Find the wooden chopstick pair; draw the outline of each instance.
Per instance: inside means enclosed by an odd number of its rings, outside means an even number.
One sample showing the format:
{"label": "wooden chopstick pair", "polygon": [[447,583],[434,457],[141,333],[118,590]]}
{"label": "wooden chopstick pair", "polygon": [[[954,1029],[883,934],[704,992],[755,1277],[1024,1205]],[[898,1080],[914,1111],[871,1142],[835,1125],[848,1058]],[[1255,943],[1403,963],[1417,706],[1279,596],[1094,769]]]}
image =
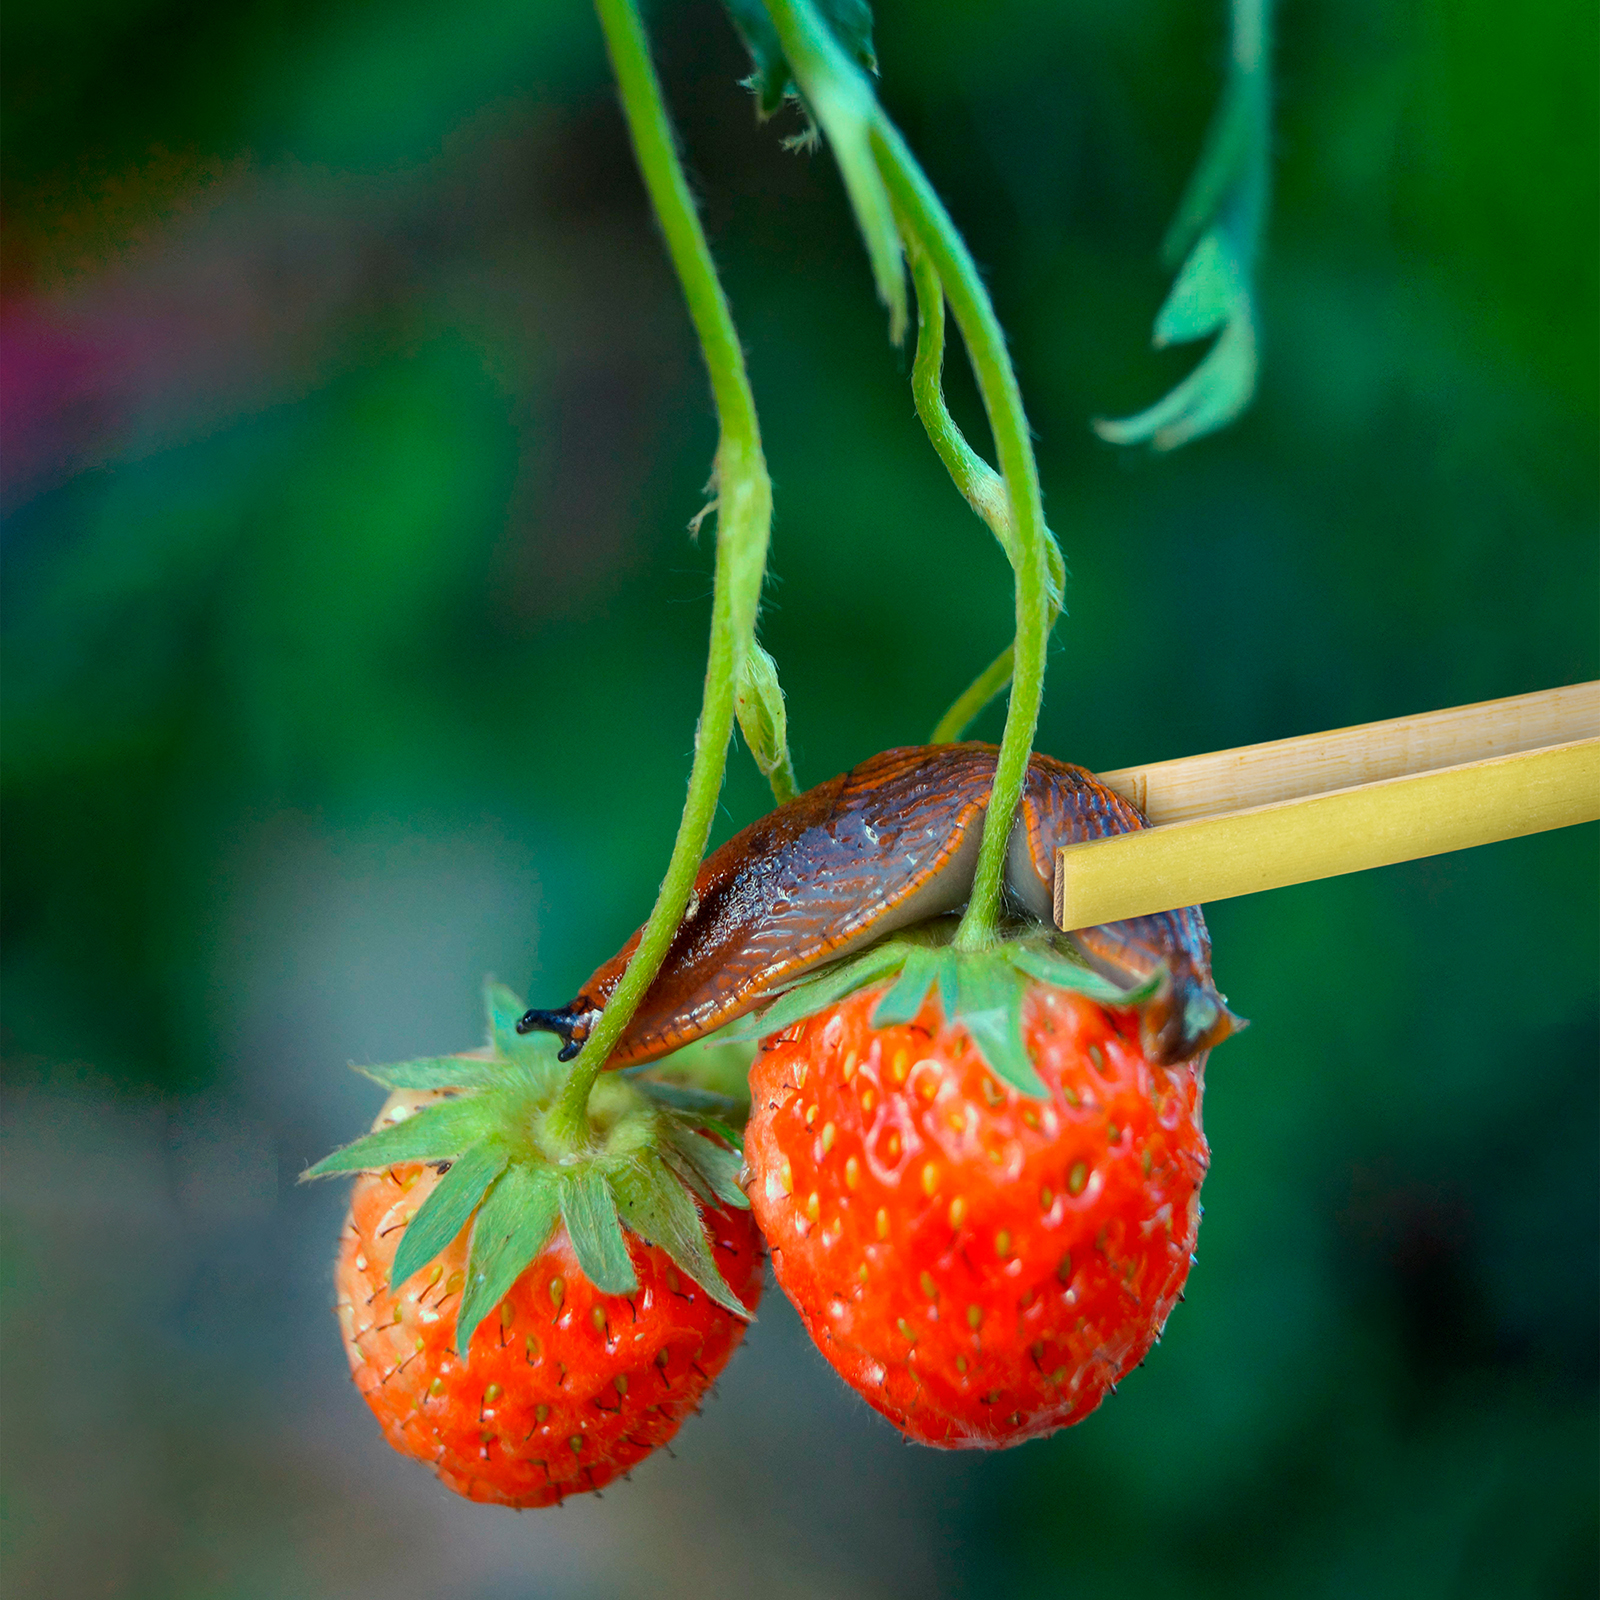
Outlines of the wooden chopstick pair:
{"label": "wooden chopstick pair", "polygon": [[1100,780],[1140,806],[1152,828],[1059,849],[1054,908],[1058,927],[1069,930],[1409,860],[1600,818],[1600,681],[1515,697],[1105,773]]}

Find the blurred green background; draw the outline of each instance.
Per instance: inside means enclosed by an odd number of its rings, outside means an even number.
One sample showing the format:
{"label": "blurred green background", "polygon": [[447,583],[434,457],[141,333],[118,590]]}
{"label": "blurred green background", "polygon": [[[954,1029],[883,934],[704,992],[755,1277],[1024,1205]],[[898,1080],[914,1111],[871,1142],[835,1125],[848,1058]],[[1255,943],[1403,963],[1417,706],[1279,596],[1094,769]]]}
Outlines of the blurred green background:
{"label": "blurred green background", "polygon": [[[344,1],[20,0],[5,10],[4,1575],[16,1597],[608,1596],[1584,1596],[1597,1591],[1597,848],[1592,826],[1214,907],[1218,979],[1255,1026],[1210,1063],[1208,1211],[1189,1294],[1148,1366],[1084,1426],[995,1458],[911,1450],[836,1384],[775,1292],[703,1419],[605,1499],[523,1518],[458,1502],[385,1448],[343,1371],[328,1277],[342,1194],[294,1188],[296,1173],[371,1116],[377,1093],[343,1064],[470,1046],[485,971],[556,1004],[641,920],[663,868],[686,778],[708,618],[709,546],[688,540],[715,438],[702,369],[633,170],[593,19],[581,0]],[[882,0],[881,89],[982,262],[1013,346],[1071,579],[1040,730],[1041,749],[1101,769],[1595,678],[1597,674],[1596,10],[1577,1],[1304,0],[1281,9],[1275,209],[1260,282],[1266,365],[1256,406],[1233,431],[1169,458],[1113,453],[1086,426],[1153,401],[1197,355],[1149,350],[1161,233],[1200,145],[1225,59],[1224,8],[1155,0]],[[651,8],[661,65],[751,363],[778,499],[764,638],[782,665],[803,784],[927,730],[1008,633],[1008,573],[921,438],[831,161],[786,154],[735,81],[748,67],[719,9],[705,0]],[[719,837],[765,809],[763,785],[734,753]],[[983,438],[970,381],[956,360],[951,403]]]}

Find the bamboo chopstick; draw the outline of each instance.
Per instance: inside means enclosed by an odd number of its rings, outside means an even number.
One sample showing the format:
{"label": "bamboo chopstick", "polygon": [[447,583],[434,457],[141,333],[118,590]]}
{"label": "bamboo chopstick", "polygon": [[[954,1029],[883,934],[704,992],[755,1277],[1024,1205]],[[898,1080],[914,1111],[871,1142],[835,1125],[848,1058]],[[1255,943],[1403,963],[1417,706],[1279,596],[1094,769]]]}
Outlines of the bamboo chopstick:
{"label": "bamboo chopstick", "polygon": [[1365,869],[1600,818],[1600,682],[1107,773],[1101,780],[1136,802],[1155,825],[1150,829],[1059,849],[1055,885],[1057,925],[1067,930]]}

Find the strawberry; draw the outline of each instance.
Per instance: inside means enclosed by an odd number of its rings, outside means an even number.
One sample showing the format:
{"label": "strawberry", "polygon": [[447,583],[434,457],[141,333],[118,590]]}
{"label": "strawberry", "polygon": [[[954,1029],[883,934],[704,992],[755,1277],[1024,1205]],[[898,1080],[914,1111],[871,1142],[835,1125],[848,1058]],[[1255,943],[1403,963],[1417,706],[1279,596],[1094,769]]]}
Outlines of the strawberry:
{"label": "strawberry", "polygon": [[773,1258],[776,1277],[828,1361],[865,1399],[911,1438],[937,1446],[1006,1447],[1082,1420],[1147,1352],[1181,1293],[1191,1263],[1208,1151],[1199,1120],[1204,1057],[1169,1068],[1151,1065],[1141,1049],[1137,1015],[1098,1004],[1092,974],[1064,988],[1017,970],[1024,965],[1070,978],[1049,951],[971,958],[914,950],[897,988],[866,987],[792,1022],[818,995],[777,1005],[767,1018],[790,1029],[767,1041],[751,1072],[752,1114],[746,1133],[747,1189]]}
{"label": "strawberry", "polygon": [[759,1297],[764,1263],[760,1237],[736,1183],[738,1134],[705,1108],[718,1098],[637,1078],[605,1078],[590,1097],[587,1138],[561,1149],[544,1117],[565,1076],[554,1061],[555,1042],[518,1040],[512,1027],[522,1005],[506,991],[491,990],[491,1051],[365,1070],[393,1089],[370,1134],[315,1166],[306,1176],[357,1172],[335,1271],[338,1315],[355,1382],[395,1448],[430,1465],[446,1486],[473,1500],[529,1508],[601,1488],[671,1438],[731,1356]]}

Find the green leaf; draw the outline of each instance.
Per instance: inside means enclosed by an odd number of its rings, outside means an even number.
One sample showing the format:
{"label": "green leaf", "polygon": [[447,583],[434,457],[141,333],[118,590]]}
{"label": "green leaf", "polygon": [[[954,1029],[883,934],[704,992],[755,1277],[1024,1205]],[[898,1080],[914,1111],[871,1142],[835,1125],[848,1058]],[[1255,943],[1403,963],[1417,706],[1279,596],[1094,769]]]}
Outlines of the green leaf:
{"label": "green leaf", "polygon": [[[750,53],[755,71],[746,83],[757,96],[761,117],[768,117],[778,110],[793,79],[776,33],[760,0],[724,0],[724,7]],[[872,13],[865,0],[820,0],[819,10],[843,48],[868,71],[877,71],[872,39]]]}
{"label": "green leaf", "polygon": [[477,1142],[484,1129],[483,1112],[470,1095],[424,1108],[400,1122],[383,1127],[329,1155],[302,1174],[301,1181],[346,1173],[380,1169],[400,1162],[452,1159]]}
{"label": "green leaf", "polygon": [[958,997],[953,1016],[967,1031],[989,1068],[1018,1091],[1035,1098],[1047,1098],[1049,1091],[1036,1072],[1028,1056],[1021,1029],[1021,1003],[1024,986],[1021,977],[997,956],[989,953],[961,960],[958,969]]}
{"label": "green leaf", "polygon": [[1153,329],[1156,348],[1203,338],[1220,329],[1248,291],[1247,280],[1219,228],[1208,230],[1188,257],[1159,312]]}
{"label": "green leaf", "polygon": [[1164,961],[1148,976],[1133,987],[1123,990],[1120,1000],[1111,1003],[1124,1009],[1135,1009],[1156,995],[1170,979],[1169,971]]}
{"label": "green leaf", "polygon": [[550,1169],[517,1164],[508,1168],[480,1207],[472,1230],[465,1286],[457,1323],[457,1350],[465,1359],[475,1327],[494,1309],[550,1238],[560,1209],[558,1182]]}
{"label": "green leaf", "polygon": [[1077,991],[1100,1003],[1119,1006],[1126,1004],[1126,990],[1101,974],[1045,945],[1029,942],[1017,942],[1003,946],[1003,952],[1012,965],[1028,976],[1055,987]]}
{"label": "green leaf", "polygon": [[506,986],[488,980],[483,991],[488,1021],[489,1044],[501,1061],[525,1068],[533,1074],[533,1087],[541,1093],[551,1090],[564,1078],[565,1068],[556,1058],[561,1044],[555,1035],[541,1031],[523,1035],[517,1033],[516,1024],[527,1008],[523,1000]]}
{"label": "green leaf", "polygon": [[516,1023],[527,1010],[525,1002],[505,985],[489,980],[484,984],[484,997],[488,1028],[488,1043],[504,1058],[515,1059],[527,1037],[516,1034]]}
{"label": "green leaf", "polygon": [[452,1056],[416,1059],[383,1065],[356,1065],[355,1070],[389,1089],[439,1089],[484,1087],[495,1081],[493,1064]]}
{"label": "green leaf", "polygon": [[1243,411],[1253,395],[1257,369],[1256,333],[1247,304],[1234,316],[1203,361],[1163,399],[1142,413],[1122,420],[1097,419],[1093,425],[1098,435],[1112,444],[1129,445],[1149,442],[1158,451],[1168,451],[1223,427]]}
{"label": "green leaf", "polygon": [[1093,425],[1100,437],[1120,446],[1148,443],[1157,450],[1170,450],[1226,426],[1245,409],[1255,390],[1258,360],[1251,273],[1264,229],[1270,179],[1270,0],[1233,0],[1229,75],[1196,169],[1163,244],[1163,257],[1170,265],[1182,260],[1177,280],[1157,316],[1153,337],[1157,347],[1222,333],[1200,364],[1159,402],[1139,414],[1123,419],[1097,419]]}
{"label": "green leaf", "polygon": [[665,1083],[653,1078],[640,1076],[632,1079],[634,1086],[657,1102],[679,1111],[692,1112],[721,1112],[732,1115],[742,1115],[748,1110],[747,1105],[729,1096],[692,1086]]}
{"label": "green leaf", "polygon": [[708,1115],[689,1115],[683,1119],[691,1126],[702,1128],[714,1133],[729,1144],[734,1150],[743,1153],[743,1137],[741,1132],[728,1123],[716,1117]]}
{"label": "green leaf", "polygon": [[1201,154],[1160,248],[1161,259],[1169,268],[1176,267],[1195,245],[1218,212],[1248,164],[1256,137],[1256,111],[1247,81],[1236,70],[1229,73],[1216,113],[1203,142]]}
{"label": "green leaf", "polygon": [[[812,119],[826,137],[843,179],[869,258],[879,297],[889,309],[891,341],[900,344],[907,324],[907,298],[903,255],[890,197],[872,147],[873,130],[881,116],[871,84],[861,69],[871,70],[869,45],[867,62],[852,58],[851,45],[860,41],[861,29],[842,39],[831,16],[856,14],[869,30],[871,18],[834,0],[766,0],[764,23],[755,26],[758,91],[765,106],[774,89],[770,57],[776,46]],[[736,20],[749,9],[747,0],[727,0]]]}
{"label": "green leaf", "polygon": [[624,1222],[642,1237],[666,1251],[675,1264],[719,1304],[744,1320],[755,1319],[729,1287],[713,1259],[695,1203],[674,1173],[659,1156],[653,1154],[615,1175],[612,1188]]}
{"label": "green leaf", "polygon": [[955,1019],[960,1001],[960,975],[963,958],[953,949],[940,950],[936,975],[941,1005],[947,1019]]}
{"label": "green leaf", "polygon": [[670,1145],[663,1145],[658,1151],[666,1165],[673,1171],[684,1185],[707,1207],[718,1205],[717,1198],[708,1180],[683,1155]]}
{"label": "green leaf", "polygon": [[1026,941],[1004,945],[1002,952],[1012,965],[1028,976],[1057,987],[1079,991],[1098,1003],[1120,1009],[1136,1008],[1154,995],[1168,976],[1164,963],[1136,984],[1125,987],[1055,949],[1038,942]]}
{"label": "green leaf", "polygon": [[743,1164],[742,1154],[723,1148],[699,1133],[681,1126],[670,1125],[664,1130],[667,1144],[687,1162],[711,1188],[716,1200],[739,1209],[749,1209],[749,1201],[737,1180]]}
{"label": "green leaf", "polygon": [[604,1293],[625,1294],[639,1287],[618,1217],[617,1207],[604,1173],[593,1167],[561,1179],[561,1213],[580,1266],[595,1288]]}
{"label": "green leaf", "polygon": [[749,1018],[723,1036],[729,1040],[760,1038],[782,1031],[862,987],[867,986],[902,967],[912,946],[892,939],[861,954],[826,967],[820,973],[793,986],[763,1012]]}
{"label": "green leaf", "polygon": [[871,1026],[878,1028],[913,1022],[920,1012],[937,975],[943,952],[924,946],[913,946],[907,955],[904,966],[898,979],[877,1004],[871,1018]]}
{"label": "green leaf", "polygon": [[456,1238],[489,1189],[508,1164],[508,1153],[496,1144],[479,1144],[458,1157],[429,1195],[406,1230],[395,1255],[390,1277],[391,1287],[397,1289]]}

